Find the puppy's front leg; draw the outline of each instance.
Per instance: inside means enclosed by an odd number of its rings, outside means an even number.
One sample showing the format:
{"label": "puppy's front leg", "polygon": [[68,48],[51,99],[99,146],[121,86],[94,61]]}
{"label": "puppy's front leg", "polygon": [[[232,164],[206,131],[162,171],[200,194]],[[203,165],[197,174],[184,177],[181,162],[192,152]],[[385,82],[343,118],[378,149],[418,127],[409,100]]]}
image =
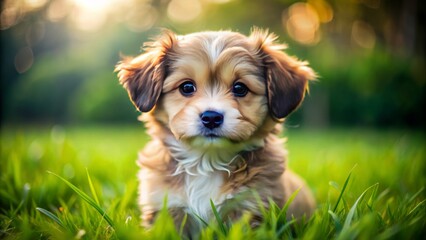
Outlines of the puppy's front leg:
{"label": "puppy's front leg", "polygon": [[231,222],[235,222],[239,220],[247,213],[250,217],[249,223],[252,228],[259,226],[263,220],[263,216],[261,210],[262,206],[265,210],[269,209],[269,205],[268,201],[263,201],[258,199],[253,192],[245,192],[238,195],[234,198],[224,201],[220,206],[220,215],[225,222],[229,221]]}
{"label": "puppy's front leg", "polygon": [[[184,207],[171,207],[167,209],[168,213],[172,219],[176,230],[178,232],[182,231],[182,237],[190,239],[194,238],[200,229],[199,224],[193,216],[187,213]],[[159,217],[159,215],[162,210],[157,211],[145,212],[142,217],[143,221],[143,227],[149,228],[153,226]]]}
{"label": "puppy's front leg", "polygon": [[185,238],[192,239],[196,238],[198,233],[199,233],[200,229],[199,221],[192,216],[192,215],[187,213],[186,209],[182,207],[173,207],[168,209],[168,211],[174,222],[177,232],[182,231],[182,237]]}

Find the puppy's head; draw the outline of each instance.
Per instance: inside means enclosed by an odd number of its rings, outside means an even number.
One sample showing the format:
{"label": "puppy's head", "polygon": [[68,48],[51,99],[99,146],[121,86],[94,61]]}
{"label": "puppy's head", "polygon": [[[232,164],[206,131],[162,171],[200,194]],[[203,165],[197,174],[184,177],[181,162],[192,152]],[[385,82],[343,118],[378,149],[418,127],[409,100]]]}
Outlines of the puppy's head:
{"label": "puppy's head", "polygon": [[125,59],[117,65],[116,69],[121,83],[128,92],[131,100],[140,112],[149,112],[165,127],[169,129],[176,139],[190,144],[217,145],[241,143],[264,137],[264,133],[272,130],[272,122],[279,122],[296,109],[303,99],[307,88],[307,81],[315,78],[315,73],[308,67],[306,62],[301,62],[281,51],[285,46],[275,43],[276,37],[256,28],[249,37],[237,33],[225,31],[217,32],[203,32],[182,36],[178,36],[166,30],[156,41],[146,44],[146,52],[137,57]]}

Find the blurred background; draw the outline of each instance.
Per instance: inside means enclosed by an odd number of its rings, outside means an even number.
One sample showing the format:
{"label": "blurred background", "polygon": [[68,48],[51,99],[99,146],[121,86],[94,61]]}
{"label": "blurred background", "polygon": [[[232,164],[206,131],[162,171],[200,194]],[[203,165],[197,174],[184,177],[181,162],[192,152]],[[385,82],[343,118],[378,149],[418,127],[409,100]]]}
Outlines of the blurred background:
{"label": "blurred background", "polygon": [[1,5],[1,125],[20,124],[52,125],[57,124],[127,123],[135,123],[138,114],[128,99],[127,94],[121,87],[113,70],[121,55],[135,55],[140,53],[143,42],[157,35],[161,28],[168,28],[181,35],[193,31],[229,29],[249,34],[252,26],[266,28],[280,36],[280,41],[289,44],[288,53],[309,62],[319,75],[319,81],[311,83],[310,93],[301,109],[291,116],[286,125],[293,126],[315,127],[344,126],[424,129],[426,120],[425,37],[425,5],[417,0],[329,0],[294,1],[290,0],[115,0],[2,0]]}
{"label": "blurred background", "polygon": [[[139,114],[129,100],[126,92],[119,83],[114,68],[121,55],[135,56],[141,53],[142,44],[159,34],[162,28],[168,28],[179,34],[208,30],[234,30],[248,35],[253,26],[269,29],[279,36],[279,41],[288,45],[286,52],[308,62],[321,78],[310,84],[310,93],[299,110],[289,116],[285,124],[290,168],[301,175],[311,187],[319,205],[319,218],[307,227],[309,234],[318,231],[320,238],[349,238],[339,232],[353,213],[345,214],[369,186],[380,183],[380,189],[375,188],[369,200],[359,204],[350,229],[355,233],[351,238],[372,239],[416,239],[424,235],[424,215],[426,176],[426,88],[425,33],[426,5],[419,0],[102,0],[0,0],[0,69],[1,73],[0,146],[0,239],[81,238],[81,230],[86,232],[85,239],[134,239],[125,234],[141,234],[136,200],[137,186],[135,159],[138,151],[150,139],[136,118]],[[65,184],[46,171],[63,176],[90,196],[99,197],[101,205],[116,223],[116,236],[96,212]],[[69,236],[60,235],[58,226],[34,207],[46,208],[69,225]],[[339,201],[341,196],[343,200],[335,216],[330,217],[330,207]],[[377,201],[372,208],[369,203],[377,191]],[[351,181],[345,181],[353,171]]]}

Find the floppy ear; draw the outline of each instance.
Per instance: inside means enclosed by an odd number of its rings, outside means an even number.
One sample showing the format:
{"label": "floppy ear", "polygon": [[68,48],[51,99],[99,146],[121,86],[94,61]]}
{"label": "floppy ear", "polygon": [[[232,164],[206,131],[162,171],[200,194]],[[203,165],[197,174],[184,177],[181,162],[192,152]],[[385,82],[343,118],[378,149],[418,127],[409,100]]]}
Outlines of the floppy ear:
{"label": "floppy ear", "polygon": [[281,51],[287,47],[281,44],[277,44],[274,42],[277,38],[276,36],[265,31],[254,29],[251,36],[257,46],[257,51],[266,68],[265,73],[266,77],[267,93],[269,108],[272,115],[275,119],[280,119],[284,118],[298,107],[304,98],[305,93],[308,89],[308,80],[312,80],[316,78],[316,75],[312,69],[308,67],[308,63],[299,61],[295,58],[289,56]]}
{"label": "floppy ear", "polygon": [[129,97],[138,110],[142,112],[148,112],[155,106],[161,94],[163,82],[167,74],[167,55],[171,50],[176,41],[175,35],[169,31],[165,31],[156,41],[145,44],[145,52],[137,57],[133,58],[123,58],[123,60],[116,65],[115,71],[118,72],[119,81],[128,92]]}

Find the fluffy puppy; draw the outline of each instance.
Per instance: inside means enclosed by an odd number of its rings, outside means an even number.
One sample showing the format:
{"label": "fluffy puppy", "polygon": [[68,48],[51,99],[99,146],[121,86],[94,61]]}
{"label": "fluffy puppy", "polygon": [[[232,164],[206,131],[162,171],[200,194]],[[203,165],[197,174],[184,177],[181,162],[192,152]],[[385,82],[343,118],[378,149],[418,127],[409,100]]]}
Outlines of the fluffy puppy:
{"label": "fluffy puppy", "polygon": [[189,234],[197,232],[199,218],[209,221],[212,216],[211,200],[225,219],[236,219],[246,212],[250,212],[254,226],[261,219],[260,202],[252,193],[252,189],[258,194],[264,207],[268,209],[271,198],[278,206],[283,206],[294,191],[301,189],[288,210],[287,217],[300,217],[305,214],[309,216],[314,210],[315,202],[309,190],[298,176],[286,169],[286,152],[277,135],[286,116],[296,109],[303,100],[309,81],[315,78],[315,73],[304,63],[282,52],[285,46],[275,42],[276,36],[260,29],[254,29],[249,37],[229,31],[195,33],[183,36],[178,36],[167,30],[154,41],[145,44],[145,52],[134,58],[125,58],[116,67],[120,82],[128,92],[130,99],[139,111],[143,112],[141,117],[152,139],[139,154],[139,199],[143,223],[147,225],[152,224],[156,214],[163,206],[164,198],[168,197],[167,206],[176,223],[180,224],[185,214],[189,216],[185,227]]}

